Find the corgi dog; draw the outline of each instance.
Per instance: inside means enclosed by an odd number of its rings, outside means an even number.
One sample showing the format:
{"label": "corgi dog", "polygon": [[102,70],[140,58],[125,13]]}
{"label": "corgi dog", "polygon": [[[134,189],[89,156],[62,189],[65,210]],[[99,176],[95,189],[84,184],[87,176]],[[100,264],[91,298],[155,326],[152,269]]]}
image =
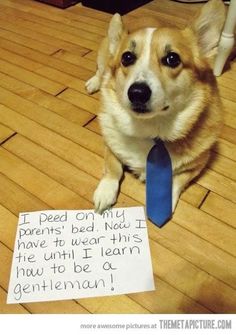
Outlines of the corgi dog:
{"label": "corgi dog", "polygon": [[85,84],[89,94],[101,89],[101,112],[99,116],[100,124],[106,147],[104,174],[94,194],[94,200],[95,210],[100,213],[112,206],[116,201],[119,190],[119,185],[125,166],[143,181],[145,181],[147,155],[154,144],[154,139],[158,138],[163,141],[171,157],[173,174],[172,200],[173,212],[175,208],[181,193],[185,189],[192,179],[199,175],[208,162],[210,150],[217,140],[222,124],[222,107],[215,79],[209,61],[217,46],[225,19],[225,8],[222,0],[210,0],[207,4],[203,5],[197,16],[183,29],[165,25],[151,18],[147,20],[143,18],[126,28],[119,14],[115,14],[110,21],[107,37],[103,40],[99,49],[97,59],[97,73]]}

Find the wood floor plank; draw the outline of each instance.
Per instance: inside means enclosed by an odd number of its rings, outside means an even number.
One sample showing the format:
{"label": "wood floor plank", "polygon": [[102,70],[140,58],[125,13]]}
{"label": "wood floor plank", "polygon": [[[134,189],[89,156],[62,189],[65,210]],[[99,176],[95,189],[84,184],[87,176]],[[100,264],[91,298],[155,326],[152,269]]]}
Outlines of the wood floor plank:
{"label": "wood floor plank", "polygon": [[[154,279],[159,292],[154,291],[134,294],[130,294],[131,299],[135,301],[152,313],[173,313],[173,310],[176,310],[176,313],[211,313],[209,310],[175,289],[170,285],[155,276],[154,275]],[[116,304],[116,298],[115,296],[108,299],[106,298],[91,299],[87,300],[86,307],[91,309],[92,312],[103,313],[109,310],[110,299]],[[128,312],[130,309],[132,314],[132,307],[125,305],[127,306],[122,306],[118,313],[119,313],[123,310]],[[166,296],[170,296],[171,302],[166,300]]]}
{"label": "wood floor plank", "polygon": [[228,224],[235,228],[236,228],[236,209],[235,204],[234,204],[230,201],[212,192],[210,192],[201,207],[202,210]]}
{"label": "wood floor plank", "polygon": [[79,41],[81,36],[85,39],[93,41],[98,41],[101,37],[101,36],[94,32],[88,31],[87,26],[83,27],[86,28],[81,30],[78,26],[75,28],[66,24],[59,23],[51,20],[51,19],[36,15],[35,14],[31,12],[32,13],[25,12],[20,9],[18,9],[10,8],[0,4],[0,8],[1,12],[11,17],[11,16],[25,20],[31,22],[42,25],[43,27],[47,27],[60,32],[64,33],[64,32],[68,33],[73,36],[77,36]]}
{"label": "wood floor plank", "polygon": [[3,244],[7,246],[11,249],[13,250],[14,246],[14,238],[11,238],[16,235],[17,221],[17,217],[4,207],[1,204],[0,206],[0,240]]}
{"label": "wood floor plank", "polygon": [[30,303],[22,305],[33,314],[45,314],[45,311],[47,311],[47,314],[89,314],[90,312],[80,304],[74,300],[64,300],[62,301],[43,302],[37,303]]}
{"label": "wood floor plank", "polygon": [[203,313],[208,314],[212,312],[205,307],[181,292],[177,290],[172,286],[164,281],[158,276],[154,275],[154,279],[157,293],[154,291],[146,293],[141,293],[129,295],[135,300],[138,299],[138,302],[151,311],[156,314],[171,314],[174,310],[177,314],[179,313],[192,314],[201,314]]}
{"label": "wood floor plank", "polygon": [[[17,129],[20,133],[24,134],[24,129],[30,130],[30,127],[34,127],[36,132],[40,126],[37,124],[40,124],[47,128],[51,129],[55,132],[62,135],[92,151],[102,155],[104,150],[101,137],[90,131],[76,124],[71,122],[52,112],[50,114],[48,110],[7,91],[0,87],[0,100],[7,106],[14,109],[23,115],[35,121],[31,121],[10,109],[4,106],[0,106],[0,113],[2,116],[1,123],[11,128],[10,124],[14,125],[13,130]],[[57,137],[57,141],[63,140],[59,134]],[[31,135],[37,136],[37,133]],[[43,132],[47,132],[45,128]]]}
{"label": "wood floor plank", "polygon": [[21,81],[4,74],[0,72],[0,78],[1,86],[5,89],[14,93],[43,107],[48,109],[70,121],[79,124],[77,125],[82,125],[86,124],[89,120],[93,119],[94,115],[86,111],[79,108],[68,102],[63,101],[52,95],[46,92],[36,88],[32,86]]}
{"label": "wood floor plank", "polygon": [[195,207],[199,207],[205,198],[208,192],[208,190],[200,185],[199,185],[195,183],[191,183],[182,194],[180,198],[181,199],[185,201]]}
{"label": "wood floor plank", "polygon": [[228,63],[225,68],[224,71],[221,76],[225,78],[228,78],[232,80],[233,79],[234,81],[236,73],[235,69],[233,69],[231,65],[234,61],[234,59],[230,60],[232,61],[226,62]]}
{"label": "wood floor plank", "polygon": [[24,46],[19,45],[5,39],[0,39],[1,53],[1,58],[6,61],[8,61],[16,65],[20,65],[24,68],[35,72],[43,66],[50,66],[61,71],[69,74],[70,76],[71,73],[78,78],[86,80],[91,76],[94,70],[91,71],[91,62],[86,60],[82,57],[75,54],[74,57],[78,59],[79,66],[69,62],[63,60],[59,57],[49,56]]}
{"label": "wood floor plank", "polygon": [[55,38],[65,43],[70,43],[83,48],[86,49],[93,50],[97,50],[99,40],[96,41],[88,40],[82,37],[72,35],[66,32],[60,31],[58,31],[52,28],[33,22],[23,19],[16,15],[10,15],[6,13],[0,13],[0,19],[9,22],[14,22],[18,27],[22,27],[28,29],[37,33],[43,34],[52,38]]}
{"label": "wood floor plank", "polygon": [[50,94],[22,81],[1,72],[0,73],[0,78],[1,86],[6,90],[15,93],[20,96],[27,98],[31,97],[38,92],[44,92],[46,95],[51,96]]}
{"label": "wood floor plank", "polygon": [[[172,219],[171,225],[167,225],[157,233],[155,227],[152,225],[149,226],[149,234],[150,238],[166,248],[170,250],[189,262],[220,280],[234,289],[236,288],[236,259],[232,256],[210,243],[205,239],[200,238],[189,230],[191,229],[183,229],[183,227],[175,223],[175,218]],[[198,267],[200,263],[202,267]]]}
{"label": "wood floor plank", "polygon": [[34,50],[39,51],[47,55],[50,55],[54,53],[58,50],[58,47],[53,46],[43,42],[38,41],[33,39],[19,34],[11,31],[0,28],[0,35],[1,39],[7,40],[13,43],[24,46],[29,47]]}
{"label": "wood floor plank", "polygon": [[221,221],[188,204],[180,201],[179,206],[177,206],[176,211],[173,216],[173,220],[185,228],[193,232],[197,235],[200,236],[211,243],[234,256],[236,255],[235,244],[236,233],[233,228],[225,224]]}
{"label": "wood floor plank", "polygon": [[3,29],[8,30],[11,32],[16,33],[25,37],[39,41],[48,44],[57,48],[57,50],[61,49],[62,48],[66,50],[74,52],[79,53],[82,55],[88,52],[90,49],[80,46],[70,42],[61,40],[52,36],[36,31],[33,30],[29,27],[25,27],[25,25],[24,24],[20,24],[16,22],[13,23],[12,20],[8,19],[6,16],[2,16],[0,15],[1,20],[0,21],[0,27]]}
{"label": "wood floor plank", "polygon": [[51,207],[43,201],[39,199],[29,192],[11,180],[1,173],[0,174],[0,183],[1,187],[0,198],[0,204],[7,209],[17,216],[18,216],[20,212],[35,211],[45,209],[50,209]]}
{"label": "wood floor plank", "polygon": [[231,89],[235,90],[234,89],[235,79],[231,78],[227,76],[226,77],[224,73],[222,73],[224,74],[216,78],[219,86],[220,88],[223,87]]}
{"label": "wood floor plank", "polygon": [[109,314],[145,314],[150,313],[150,311],[141,306],[139,303],[137,303],[133,300],[124,295],[120,295],[122,296],[101,297],[97,298],[92,298],[85,300],[83,300],[83,305],[93,313],[97,313],[102,314],[106,313]]}
{"label": "wood floor plank", "polygon": [[7,293],[0,287],[0,314],[29,314],[29,313],[22,305],[18,305],[16,304],[12,305],[6,304],[7,297]]}
{"label": "wood floor plank", "polygon": [[53,95],[57,95],[58,94],[66,88],[66,87],[58,83],[30,71],[8,62],[0,59],[0,72],[11,76],[15,78],[31,85],[44,91]]}
{"label": "wood floor plank", "polygon": [[90,60],[96,62],[97,58],[97,51],[91,51],[87,53],[84,57],[85,58]]}
{"label": "wood floor plank", "polygon": [[[221,98],[223,103],[224,110],[224,114],[226,115],[230,114],[228,115],[234,115],[236,111],[236,102],[234,101],[228,100],[230,99]],[[234,84],[232,83],[233,86]],[[232,85],[231,87],[232,90]],[[232,81],[234,82],[236,81]]]}
{"label": "wood floor plank", "polygon": [[236,145],[233,143],[226,140],[222,138],[220,138],[217,144],[213,150],[218,153],[234,161],[236,161]]}
{"label": "wood floor plank", "polygon": [[[16,65],[22,68],[34,72],[32,71],[36,70],[41,67],[41,64],[35,62],[29,59],[25,59],[25,57],[20,56],[5,49],[1,47],[0,48],[0,59],[4,61],[8,62],[14,65]],[[2,40],[0,38],[0,47],[1,45]],[[15,44],[14,45],[15,47]]]}
{"label": "wood floor plank", "polygon": [[234,181],[236,181],[236,163],[235,161],[223,156],[219,154],[215,154],[213,155],[212,155],[211,159],[208,165],[209,168],[214,171],[217,172],[222,175],[233,180]]}
{"label": "wood floor plank", "polygon": [[233,128],[229,126],[224,125],[221,132],[221,138],[222,138],[234,144],[236,144],[236,129]]}
{"label": "wood floor plank", "polygon": [[93,71],[88,74],[91,76],[93,75],[91,74],[96,72],[96,63],[93,61],[88,60],[90,59],[86,59],[83,57],[78,57],[77,55],[65,50],[62,49],[57,52],[53,54],[53,58],[57,58],[65,61],[78,66],[81,67],[83,67],[91,71]]}
{"label": "wood floor plank", "polygon": [[[62,72],[54,68],[46,66],[44,66],[37,70],[37,73],[42,75],[47,78],[51,79],[60,83],[75,90],[79,91],[84,94],[87,94],[87,91],[85,89],[85,82],[77,77],[73,76],[73,72],[72,74],[68,74],[64,72]],[[94,99],[97,95],[93,95]]]}
{"label": "wood floor plank", "polygon": [[[94,120],[92,119],[93,120],[89,122],[85,125],[83,126],[87,129],[88,129],[93,132],[101,136],[101,131],[100,127],[97,127],[92,121]],[[95,118],[96,120],[96,117]]]}
{"label": "wood floor plank", "polygon": [[[55,152],[56,147],[56,154],[61,157],[68,162],[74,164],[78,161],[78,166],[83,170],[87,172],[87,170],[85,162],[87,162],[87,166],[96,166],[96,171],[100,171],[100,176],[102,172],[101,167],[103,163],[100,157],[93,154],[84,148],[79,146],[73,142],[67,140],[63,137],[52,132],[46,128],[42,127],[34,122],[18,115],[14,112],[14,124],[10,122],[14,129],[18,129],[19,133],[23,135],[37,143],[51,152]],[[6,119],[13,121],[12,115],[11,117],[10,112],[11,112],[8,108],[8,112],[9,113],[5,114]],[[83,190],[87,191],[91,188],[87,184]],[[85,181],[89,178],[85,175],[83,178]],[[83,132],[80,136],[84,137]],[[93,191],[95,187],[93,184]],[[7,110],[4,107],[3,110]],[[81,159],[82,156],[85,159]],[[49,165],[47,163],[46,167]],[[0,110],[1,113],[1,107]],[[93,164],[90,163],[93,162]],[[57,171],[57,169],[54,170]]]}
{"label": "wood floor plank", "polygon": [[29,192],[33,194],[40,199],[45,202],[50,206],[56,208],[65,208],[72,209],[78,206],[81,208],[89,208],[90,206],[89,202],[77,194],[71,191],[39,171],[5,150],[2,148],[0,148],[0,155],[1,159],[0,168],[0,172]]}
{"label": "wood floor plank", "polygon": [[[85,88],[85,81],[82,80],[72,74],[70,74],[64,73],[53,68],[46,66],[44,66],[37,70],[37,72],[45,77],[56,81],[70,88],[86,95],[88,94]],[[92,94],[92,98],[97,99],[101,96],[99,92]]]}
{"label": "wood floor plank", "polygon": [[227,125],[235,129],[236,129],[236,120],[235,115],[231,114],[233,113],[229,113],[225,115],[225,123],[226,127]]}
{"label": "wood floor plank", "polygon": [[[180,290],[182,292],[212,311],[218,313],[235,313],[236,309],[235,301],[236,297],[236,291],[208,274],[185,260],[154,241],[150,239],[150,247],[152,256],[154,273],[159,277]],[[168,263],[168,267],[163,265]]]}
{"label": "wood floor plank", "polygon": [[[89,30],[88,25],[92,30],[91,26],[97,29],[97,33],[99,32],[99,28],[107,28],[107,23],[103,21],[92,18],[82,15],[79,13],[74,14],[67,11],[63,11],[63,13],[60,9],[53,7],[47,7],[47,10],[45,14],[45,8],[36,2],[32,1],[22,0],[20,4],[17,3],[13,0],[5,0],[5,4],[11,8],[16,8],[26,12],[33,13],[39,16],[46,17],[54,21],[63,23],[74,26],[74,27],[78,27],[78,24],[82,23],[86,23],[86,29]],[[103,30],[101,30],[101,34],[103,34]]]}
{"label": "wood floor plank", "polygon": [[224,119],[224,123],[225,125],[233,128],[236,129],[236,119],[234,114],[230,112],[226,113],[225,114]]}
{"label": "wood floor plank", "polygon": [[60,94],[57,96],[61,99],[71,103],[93,114],[98,115],[99,111],[99,106],[100,106],[98,101],[92,97],[87,95],[84,95],[79,92],[69,88],[65,90]]}
{"label": "wood floor plank", "polygon": [[[42,172],[46,173],[58,182],[91,201],[92,201],[93,192],[97,184],[97,180],[93,177],[89,175],[85,172],[77,168],[69,162],[65,162],[65,161],[42,148],[36,145],[25,138],[19,135],[15,142],[12,141],[7,144],[4,148],[26,161],[31,165],[38,168]],[[78,157],[84,156],[85,152],[80,152],[80,148],[78,146]]]}
{"label": "wood floor plank", "polygon": [[96,116],[94,119],[89,122],[86,126],[86,128],[96,133],[101,136],[102,134],[98,119]]}
{"label": "wood floor plank", "polygon": [[6,291],[8,290],[8,286],[10,277],[11,266],[12,260],[12,251],[8,248],[2,243],[0,241],[0,263],[5,265],[1,268],[0,277],[0,286]]}
{"label": "wood floor plank", "polygon": [[5,126],[0,123],[0,144],[5,141],[15,133],[13,130]]}
{"label": "wood floor plank", "polygon": [[224,124],[229,126],[233,128],[236,128],[236,117],[235,119],[236,104],[235,102],[225,99],[223,99],[224,112]]}
{"label": "wood floor plank", "polygon": [[236,183],[232,180],[216,172],[209,169],[208,168],[201,176],[198,180],[197,183],[206,188],[218,194],[235,203],[236,201]]}

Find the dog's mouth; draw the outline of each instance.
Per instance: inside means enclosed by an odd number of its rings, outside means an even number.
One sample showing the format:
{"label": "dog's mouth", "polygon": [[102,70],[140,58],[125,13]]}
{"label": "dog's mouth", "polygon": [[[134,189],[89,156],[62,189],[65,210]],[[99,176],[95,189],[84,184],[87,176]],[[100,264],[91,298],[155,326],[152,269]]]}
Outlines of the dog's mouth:
{"label": "dog's mouth", "polygon": [[[154,111],[154,110],[151,109],[147,104],[137,103],[132,103],[131,106],[132,111],[136,112],[134,113],[143,114],[150,113]],[[168,105],[165,106],[159,111],[163,112],[168,110],[170,106]]]}
{"label": "dog's mouth", "polygon": [[151,111],[151,110],[146,104],[138,103],[132,103],[131,108],[134,112],[143,114],[146,113],[150,113]]}
{"label": "dog's mouth", "polygon": [[161,110],[163,111],[167,111],[168,110],[170,106],[168,105],[167,105]]}

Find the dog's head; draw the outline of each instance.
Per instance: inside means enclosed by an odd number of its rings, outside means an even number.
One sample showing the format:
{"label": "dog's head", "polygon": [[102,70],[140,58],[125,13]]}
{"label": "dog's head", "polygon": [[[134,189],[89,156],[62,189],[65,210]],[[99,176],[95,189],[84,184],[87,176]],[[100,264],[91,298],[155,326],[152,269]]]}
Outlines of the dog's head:
{"label": "dog's head", "polygon": [[144,28],[133,31],[129,31],[125,28],[121,18],[118,14],[114,15],[110,23],[108,32],[109,50],[111,56],[109,64],[111,70],[113,81],[112,87],[115,91],[119,102],[123,108],[129,111],[134,117],[141,118],[151,118],[157,115],[166,115],[183,109],[191,101],[194,90],[199,83],[203,84],[209,80],[209,73],[211,73],[207,59],[212,53],[212,51],[217,45],[225,18],[225,11],[224,6],[221,0],[212,0],[205,4],[199,13],[187,28],[181,29],[170,27],[166,27],[157,23],[152,27]]}

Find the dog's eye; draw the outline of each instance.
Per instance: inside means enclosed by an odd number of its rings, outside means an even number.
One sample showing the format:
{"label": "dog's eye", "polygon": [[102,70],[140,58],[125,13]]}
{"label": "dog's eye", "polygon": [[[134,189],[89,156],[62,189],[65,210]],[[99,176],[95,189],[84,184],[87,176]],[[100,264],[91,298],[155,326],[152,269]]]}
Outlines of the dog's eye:
{"label": "dog's eye", "polygon": [[167,55],[162,58],[162,64],[169,67],[174,68],[176,68],[181,62],[180,56],[177,53],[173,52],[169,52]]}
{"label": "dog's eye", "polygon": [[126,67],[135,63],[136,59],[136,55],[133,53],[129,51],[126,51],[128,52],[124,52],[122,55],[121,60],[122,65]]}

